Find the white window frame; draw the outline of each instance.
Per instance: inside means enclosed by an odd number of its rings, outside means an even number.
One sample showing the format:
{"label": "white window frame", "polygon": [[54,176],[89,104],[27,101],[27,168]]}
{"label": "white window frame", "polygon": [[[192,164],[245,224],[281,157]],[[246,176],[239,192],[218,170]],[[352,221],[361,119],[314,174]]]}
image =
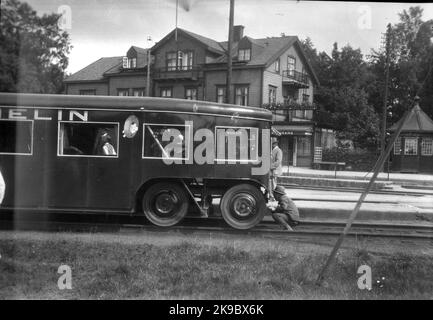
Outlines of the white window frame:
{"label": "white window frame", "polygon": [[238,60],[241,61],[247,61],[251,60],[251,49],[249,48],[245,48],[247,49],[239,49],[238,56]]}
{"label": "white window frame", "polygon": [[402,154],[402,150],[401,147],[402,149],[401,143],[402,145],[402,138],[400,137],[398,137],[394,143],[394,155],[400,155]]}
{"label": "white window frame", "polygon": [[[424,156],[432,156],[433,154],[433,138],[423,137],[421,141],[421,155]],[[430,144],[427,146],[426,143],[428,140]],[[427,147],[430,147],[429,148],[428,152],[426,152]]]}
{"label": "white window frame", "polygon": [[[230,162],[234,163],[238,162],[243,163],[255,163],[259,162],[258,152],[259,146],[259,128],[253,127],[248,127],[226,126],[215,126],[214,133],[214,143],[215,157],[215,161],[224,162]],[[217,148],[218,144],[217,145],[218,132],[217,134],[218,129],[231,129],[235,130],[244,129],[251,129],[255,131],[256,135],[256,148],[255,159],[218,159],[218,152]],[[251,137],[249,135],[248,139],[249,141]],[[250,144],[248,147],[250,148]]]}
{"label": "white window frame", "polygon": [[274,63],[274,71],[278,73],[280,72],[280,58],[278,58]]}
{"label": "white window frame", "polygon": [[[405,137],[404,150],[404,155],[413,156],[417,156],[418,154],[418,138],[416,137]],[[413,154],[408,154],[407,151],[407,146],[410,146],[407,143],[407,142],[415,140],[415,153]]]}
{"label": "white window frame", "polygon": [[[244,106],[248,106],[249,100],[249,85],[236,85],[234,89],[234,100],[236,105]],[[241,94],[239,96],[241,100],[243,100],[244,96],[245,98],[245,104],[242,104],[242,101],[241,102],[241,104],[238,104],[237,101],[237,96],[238,98],[237,91],[239,89],[241,90]],[[246,89],[246,95],[244,95],[242,91],[244,91],[242,90]]]}
{"label": "white window frame", "polygon": [[[171,87],[163,87],[161,88],[160,89],[160,97],[167,98],[173,98],[173,88]],[[163,94],[164,90],[165,92],[170,91],[170,96],[164,95]]]}
{"label": "white window frame", "polygon": [[[216,102],[221,103],[225,103],[226,99],[226,87],[222,86],[217,86],[216,91],[217,95],[216,96]],[[222,95],[219,94],[219,90],[222,90]],[[221,102],[219,98],[222,98],[222,100]]]}
{"label": "white window frame", "polygon": [[185,128],[185,152],[188,158],[171,157],[168,159],[173,160],[182,160],[189,161],[190,151],[191,145],[190,136],[192,128],[191,125],[181,124],[172,124],[150,123],[143,123],[142,150],[142,159],[156,159],[163,160],[168,158],[161,157],[154,157],[144,156],[144,148],[146,129],[146,125],[151,126],[155,126],[166,127],[164,126],[173,127],[181,127]]}
{"label": "white window frame", "polygon": [[[57,156],[60,157],[68,157],[91,158],[106,158],[115,159],[119,158],[119,133],[120,123],[118,122],[108,122],[86,121],[65,121],[61,120],[63,121],[58,121],[57,147]],[[63,150],[63,136],[60,136],[61,132],[60,128],[62,123],[67,123],[90,124],[101,124],[116,125],[117,127],[117,138],[116,151],[116,155],[70,155],[60,154],[60,150]]]}
{"label": "white window frame", "polygon": [[[289,56],[291,55],[287,56],[287,72],[288,76],[292,76],[292,78],[295,74],[296,66],[296,58],[293,56]],[[289,61],[293,61],[293,63],[289,63]]]}
{"label": "white window frame", "polygon": [[269,96],[269,102],[270,104],[274,103],[275,105],[277,98],[277,87],[272,85],[269,85],[269,90],[268,88]]}
{"label": "white window frame", "polygon": [[[132,96],[140,97],[145,96],[145,90],[146,92],[145,88],[133,88],[132,91]],[[143,95],[136,95],[134,94],[138,92],[139,93],[141,93],[142,91]]]}
{"label": "white window frame", "polygon": [[[197,100],[198,93],[198,89],[195,87],[187,87],[189,88],[185,88],[185,99],[190,100]],[[188,91],[190,91],[190,95],[188,95]],[[195,94],[192,93],[195,92]]]}
{"label": "white window frame", "polygon": [[26,119],[0,119],[0,121],[4,121],[23,122],[30,122],[31,124],[31,136],[30,153],[22,153],[4,152],[0,152],[0,154],[5,155],[16,155],[29,156],[33,156],[34,135],[34,120]]}

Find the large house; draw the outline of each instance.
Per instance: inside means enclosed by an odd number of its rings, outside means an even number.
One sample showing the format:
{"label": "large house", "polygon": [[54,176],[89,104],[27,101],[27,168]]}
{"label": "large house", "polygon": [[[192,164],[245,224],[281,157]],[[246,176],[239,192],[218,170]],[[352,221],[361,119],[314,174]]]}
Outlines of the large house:
{"label": "large house", "polygon": [[134,46],[127,51],[126,56],[110,57],[103,57],[68,77],[64,82],[66,94],[79,95],[108,95],[131,96],[145,96],[147,85],[147,70],[148,50]]}
{"label": "large house", "polygon": [[[281,134],[280,145],[284,155],[283,165],[311,166],[315,148],[329,144],[328,136],[332,138],[332,131],[318,127],[314,117],[315,110],[313,102],[314,87],[320,84],[302,49],[299,39],[295,36],[286,36],[255,39],[243,35],[244,26],[234,26],[234,41],[231,54],[233,63],[231,97],[229,102],[241,105],[266,108],[274,110],[275,118],[274,126]],[[149,96],[168,97],[221,102],[226,102],[227,42],[219,42],[183,29],[177,28],[171,32],[149,49],[153,58],[150,73]],[[146,49],[131,47],[125,57],[102,58],[74,74],[65,81],[67,94],[128,95],[143,95],[148,84],[146,82],[148,53]]]}

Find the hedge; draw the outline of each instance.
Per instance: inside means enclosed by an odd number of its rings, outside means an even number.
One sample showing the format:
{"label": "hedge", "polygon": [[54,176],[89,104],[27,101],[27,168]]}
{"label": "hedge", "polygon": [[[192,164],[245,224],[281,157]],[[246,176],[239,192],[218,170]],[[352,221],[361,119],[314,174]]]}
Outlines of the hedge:
{"label": "hedge", "polygon": [[330,149],[324,149],[322,153],[322,161],[330,161],[345,162],[346,164],[345,170],[352,171],[362,171],[367,172],[372,170],[378,158],[379,153],[361,149],[356,150],[352,150],[344,148],[334,148]]}

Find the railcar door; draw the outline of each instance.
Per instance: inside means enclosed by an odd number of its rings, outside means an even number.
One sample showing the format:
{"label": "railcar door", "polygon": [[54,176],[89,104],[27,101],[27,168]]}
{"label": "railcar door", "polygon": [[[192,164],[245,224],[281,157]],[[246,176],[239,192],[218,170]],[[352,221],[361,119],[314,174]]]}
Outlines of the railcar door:
{"label": "railcar door", "polygon": [[21,119],[0,119],[0,168],[6,185],[2,207],[19,207],[23,208],[30,207],[41,206],[43,178],[42,173],[42,153],[35,150],[35,145],[39,146],[43,140],[42,132],[39,127],[37,133],[35,130],[35,123],[33,120]]}
{"label": "railcar door", "polygon": [[112,114],[105,112],[106,115],[93,122],[98,115],[89,115],[89,121],[59,121],[58,157],[60,162],[69,162],[68,174],[75,199],[67,199],[67,205],[73,208],[82,208],[88,210],[96,209],[117,210],[125,210],[130,208],[131,204],[130,179],[132,166],[130,152],[131,148],[129,143],[120,145],[122,128],[120,122],[112,119],[120,119],[121,115]]}

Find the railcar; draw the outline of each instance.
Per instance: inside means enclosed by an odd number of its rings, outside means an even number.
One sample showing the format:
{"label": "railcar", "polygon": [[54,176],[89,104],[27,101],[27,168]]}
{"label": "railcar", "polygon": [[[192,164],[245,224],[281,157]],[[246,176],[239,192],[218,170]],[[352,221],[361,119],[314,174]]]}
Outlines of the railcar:
{"label": "railcar", "polygon": [[143,214],[154,224],[164,227],[175,225],[187,215],[209,216],[213,199],[220,198],[220,214],[229,225],[238,229],[248,229],[260,222],[265,214],[268,195],[271,112],[262,109],[199,101],[143,97],[84,96],[0,93],[0,169],[5,185],[4,198],[0,206],[0,210],[38,210],[46,212],[87,212]]}

